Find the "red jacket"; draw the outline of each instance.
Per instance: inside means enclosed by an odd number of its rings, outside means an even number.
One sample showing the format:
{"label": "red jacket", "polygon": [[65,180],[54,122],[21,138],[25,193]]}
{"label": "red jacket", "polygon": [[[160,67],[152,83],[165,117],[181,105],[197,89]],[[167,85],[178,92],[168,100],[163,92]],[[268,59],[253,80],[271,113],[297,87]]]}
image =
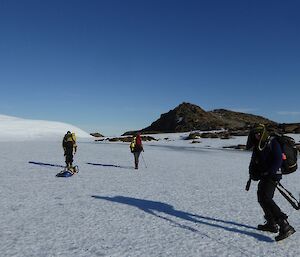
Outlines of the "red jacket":
{"label": "red jacket", "polygon": [[140,135],[137,135],[136,138],[135,151],[142,151],[143,149],[142,140]]}

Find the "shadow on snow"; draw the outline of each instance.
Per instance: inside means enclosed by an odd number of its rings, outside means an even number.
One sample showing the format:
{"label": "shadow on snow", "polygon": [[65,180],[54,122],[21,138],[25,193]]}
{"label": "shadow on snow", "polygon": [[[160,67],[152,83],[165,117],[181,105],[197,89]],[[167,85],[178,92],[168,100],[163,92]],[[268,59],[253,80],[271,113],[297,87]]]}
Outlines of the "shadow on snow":
{"label": "shadow on snow", "polygon": [[[194,228],[177,222],[168,217],[165,217],[157,213],[165,214],[188,221],[213,227],[223,229],[230,232],[237,233],[253,237],[260,241],[269,242],[273,242],[272,238],[254,232],[250,232],[242,229],[251,229],[256,230],[256,228],[248,225],[235,222],[198,215],[174,209],[174,207],[168,204],[156,201],[147,200],[128,197],[120,196],[111,197],[99,196],[94,195],[91,197],[98,199],[129,205],[135,207],[147,213],[170,222],[175,225],[182,228],[189,230],[193,232],[201,232]],[[231,227],[231,225],[238,227],[238,228]],[[222,223],[220,224],[215,224],[214,222]],[[208,235],[204,235],[208,237]]]}
{"label": "shadow on snow", "polygon": [[[85,163],[87,164],[95,166],[110,167],[120,168],[127,169],[133,169],[133,167],[129,166],[124,166],[109,164],[93,163],[87,162],[89,163]],[[39,162],[30,161],[27,163],[32,164],[43,166],[57,167],[64,168],[66,167],[63,165],[47,163]]]}
{"label": "shadow on snow", "polygon": [[133,169],[133,167],[129,166],[123,166],[111,164],[105,164],[97,163],[93,163],[87,162],[89,163],[85,163],[87,164],[95,166],[108,167],[122,168],[125,169]]}
{"label": "shadow on snow", "polygon": [[46,163],[38,162],[30,161],[27,163],[32,164],[43,166],[59,167],[65,168],[64,167],[66,166],[62,165],[54,164]]}

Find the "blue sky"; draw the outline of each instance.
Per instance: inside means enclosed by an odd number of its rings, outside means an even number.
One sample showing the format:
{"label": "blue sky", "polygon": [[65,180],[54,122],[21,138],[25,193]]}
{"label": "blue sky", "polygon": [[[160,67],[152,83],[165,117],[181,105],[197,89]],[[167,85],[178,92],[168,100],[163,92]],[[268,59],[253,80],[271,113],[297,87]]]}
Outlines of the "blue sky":
{"label": "blue sky", "polygon": [[88,132],[98,132],[108,135],[117,135],[129,130],[139,129],[148,126],[163,113],[168,111],[184,101],[198,105],[206,110],[222,108],[246,112],[261,115],[278,122],[300,122],[300,14],[300,1],[212,0],[208,1],[172,0],[0,0],[0,114],[36,119],[42,119],[66,122],[80,127]]}

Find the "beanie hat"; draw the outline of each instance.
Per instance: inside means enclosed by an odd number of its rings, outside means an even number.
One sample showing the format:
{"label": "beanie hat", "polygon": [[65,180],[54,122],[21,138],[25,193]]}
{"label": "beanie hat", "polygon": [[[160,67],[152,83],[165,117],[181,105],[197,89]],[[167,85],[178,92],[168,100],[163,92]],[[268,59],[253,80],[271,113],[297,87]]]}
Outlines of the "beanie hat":
{"label": "beanie hat", "polygon": [[[269,133],[268,133],[264,124],[256,124],[250,131],[247,142],[246,149],[248,149],[248,150],[255,146],[259,149],[258,150],[262,151],[267,144],[268,139],[269,137]],[[258,140],[255,135],[258,134],[260,135],[260,139]]]}
{"label": "beanie hat", "polygon": [[260,124],[256,125],[253,129],[253,133],[254,135],[256,134],[260,134],[260,139],[258,145],[258,150],[262,151],[265,147],[267,145],[268,137],[269,139],[269,134],[264,124]]}

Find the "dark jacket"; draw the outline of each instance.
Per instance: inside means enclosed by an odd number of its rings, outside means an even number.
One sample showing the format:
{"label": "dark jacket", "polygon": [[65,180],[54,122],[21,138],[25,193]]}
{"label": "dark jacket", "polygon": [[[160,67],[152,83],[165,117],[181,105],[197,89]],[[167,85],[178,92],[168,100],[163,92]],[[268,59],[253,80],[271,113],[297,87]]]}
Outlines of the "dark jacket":
{"label": "dark jacket", "polygon": [[257,147],[254,148],[249,168],[250,177],[255,180],[270,178],[274,180],[279,180],[283,177],[280,169],[282,164],[282,151],[279,143],[276,138],[272,137],[266,142],[266,146],[261,149]]}

